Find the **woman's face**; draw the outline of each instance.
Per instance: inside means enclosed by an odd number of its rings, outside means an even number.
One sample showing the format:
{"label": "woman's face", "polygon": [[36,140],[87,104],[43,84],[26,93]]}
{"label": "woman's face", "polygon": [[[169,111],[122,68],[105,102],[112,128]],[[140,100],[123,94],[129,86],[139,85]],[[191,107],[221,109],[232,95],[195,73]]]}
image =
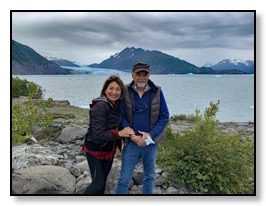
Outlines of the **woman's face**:
{"label": "woman's face", "polygon": [[114,102],[120,98],[121,94],[121,89],[118,84],[118,83],[114,81],[110,83],[105,91],[106,97],[113,102]]}

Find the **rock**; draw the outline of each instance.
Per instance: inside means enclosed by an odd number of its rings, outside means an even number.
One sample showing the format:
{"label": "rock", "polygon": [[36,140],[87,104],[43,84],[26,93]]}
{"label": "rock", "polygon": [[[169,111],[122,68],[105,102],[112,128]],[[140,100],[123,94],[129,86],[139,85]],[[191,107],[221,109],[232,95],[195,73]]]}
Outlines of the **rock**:
{"label": "rock", "polygon": [[79,156],[81,155],[74,157],[76,158],[76,162],[82,162],[87,159],[86,158],[85,156]]}
{"label": "rock", "polygon": [[73,194],[76,188],[75,183],[76,180],[74,176],[70,174],[68,170],[62,167],[54,166],[46,165],[48,166],[35,166],[23,169],[17,170],[12,173],[12,194]]}
{"label": "rock", "polygon": [[178,190],[175,188],[171,186],[172,187],[168,187],[166,190],[166,193],[169,194],[178,194]]}
{"label": "rock", "polygon": [[82,174],[85,172],[89,172],[90,173],[88,164],[87,160],[83,160],[85,161],[75,164],[75,166],[73,167],[79,168]]}
{"label": "rock", "polygon": [[[17,144],[12,146],[12,194],[83,194],[84,190],[92,181],[85,153],[81,148],[83,141],[83,137],[87,131],[87,125],[81,126],[74,125],[66,126],[61,124],[59,128],[63,128],[61,134],[56,141],[48,141],[37,144],[30,145],[24,144]],[[173,183],[167,185],[164,180],[169,174],[157,166],[155,181],[154,194],[193,194],[185,184],[177,185]],[[240,134],[242,139],[248,136],[254,136],[254,123],[219,123],[219,128],[225,133]],[[105,194],[115,194],[117,182],[120,174],[121,162],[120,158],[115,158],[107,180]],[[134,174],[130,182],[129,189],[129,194],[141,194],[143,186],[143,166],[141,160],[135,169]],[[170,123],[173,133],[178,132],[181,136],[186,129],[193,127],[194,123],[186,122],[178,122],[176,123]]]}
{"label": "rock", "polygon": [[162,186],[163,185],[163,181],[164,179],[160,174],[156,174],[155,177],[154,185],[157,186]]}
{"label": "rock", "polygon": [[72,125],[70,126],[66,126],[66,127],[62,129],[62,131],[60,135],[55,141],[62,143],[72,143],[76,141],[77,140],[83,140],[85,133],[86,135],[87,129],[81,126],[76,125]]}
{"label": "rock", "polygon": [[87,186],[92,182],[92,178],[90,177],[88,172],[84,172],[82,175],[77,178],[76,190],[76,194],[83,194]]}
{"label": "rock", "polygon": [[115,159],[114,159],[113,163],[112,168],[108,176],[106,184],[105,194],[115,194],[117,184],[120,173],[121,165],[121,160]]}
{"label": "rock", "polygon": [[35,144],[39,142],[32,136],[28,136],[26,137],[25,138],[25,143],[29,145]]}
{"label": "rock", "polygon": [[81,174],[81,170],[80,169],[76,167],[71,167],[73,168],[69,168],[71,169],[69,170],[72,175],[76,177],[79,177]]}
{"label": "rock", "polygon": [[134,171],[132,178],[134,182],[135,185],[142,185],[143,183],[143,172],[138,172]]}
{"label": "rock", "polygon": [[[233,122],[219,122],[217,126],[221,131],[224,134],[231,134],[235,135],[240,134],[242,138],[242,139],[247,137],[250,136],[254,137],[254,123],[250,122],[237,122],[239,123]],[[196,124],[193,122],[181,121],[179,120],[174,122],[172,120],[170,123],[170,127],[173,133],[179,133],[180,135],[184,135],[184,131],[191,128]]]}
{"label": "rock", "polygon": [[39,144],[30,145],[22,144],[23,145],[13,146],[12,149],[12,170],[16,170],[33,166],[40,165],[57,165],[58,163],[58,159],[57,155],[48,148],[40,146]]}
{"label": "rock", "polygon": [[62,107],[67,106],[71,105],[69,104],[71,103],[67,100],[53,100],[52,102],[52,106]]}

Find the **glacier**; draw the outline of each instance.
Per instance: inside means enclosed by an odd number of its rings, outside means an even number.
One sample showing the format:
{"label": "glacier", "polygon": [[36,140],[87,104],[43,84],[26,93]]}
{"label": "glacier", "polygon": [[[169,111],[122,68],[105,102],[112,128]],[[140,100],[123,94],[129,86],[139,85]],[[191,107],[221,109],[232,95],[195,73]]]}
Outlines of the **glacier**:
{"label": "glacier", "polygon": [[131,73],[132,72],[127,72],[113,69],[99,68],[94,68],[86,66],[77,67],[67,66],[61,66],[62,68],[71,69],[77,72],[78,73],[85,73],[89,75],[120,75],[130,75]]}

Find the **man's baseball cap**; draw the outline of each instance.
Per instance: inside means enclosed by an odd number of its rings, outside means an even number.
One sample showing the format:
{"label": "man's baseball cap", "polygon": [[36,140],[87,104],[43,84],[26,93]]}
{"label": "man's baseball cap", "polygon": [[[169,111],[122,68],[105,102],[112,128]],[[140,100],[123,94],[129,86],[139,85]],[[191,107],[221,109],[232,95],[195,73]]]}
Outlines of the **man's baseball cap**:
{"label": "man's baseball cap", "polygon": [[133,66],[132,72],[136,72],[145,71],[149,73],[150,73],[150,68],[148,64],[141,62],[136,64]]}

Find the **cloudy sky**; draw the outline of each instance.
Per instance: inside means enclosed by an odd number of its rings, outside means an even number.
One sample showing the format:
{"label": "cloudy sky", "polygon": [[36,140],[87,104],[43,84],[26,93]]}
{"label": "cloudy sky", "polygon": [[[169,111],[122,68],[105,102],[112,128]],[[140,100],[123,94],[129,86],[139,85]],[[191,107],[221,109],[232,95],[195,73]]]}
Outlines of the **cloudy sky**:
{"label": "cloudy sky", "polygon": [[217,63],[224,59],[235,59],[254,60],[254,12],[201,12],[197,11],[193,12],[156,12],[146,11],[144,12],[12,12],[12,38],[17,42],[28,45],[41,55],[47,57],[55,57],[70,60],[82,64],[86,64],[99,63],[127,47],[131,47],[142,48],[148,50],[158,50],[189,62],[198,66],[202,66],[208,62]]}

